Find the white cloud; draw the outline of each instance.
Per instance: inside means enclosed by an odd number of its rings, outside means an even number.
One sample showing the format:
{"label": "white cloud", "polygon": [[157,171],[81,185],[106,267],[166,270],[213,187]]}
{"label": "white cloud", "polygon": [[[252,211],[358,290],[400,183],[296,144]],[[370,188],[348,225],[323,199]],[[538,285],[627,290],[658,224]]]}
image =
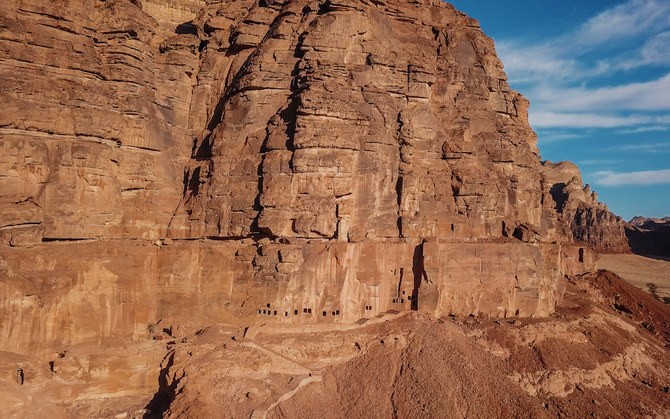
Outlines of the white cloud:
{"label": "white cloud", "polygon": [[[585,22],[581,26],[558,37],[546,41],[536,42],[525,40],[502,40],[497,43],[497,49],[512,83],[525,83],[538,82],[549,78],[554,81],[567,81],[588,80],[613,71],[629,71],[636,68],[653,65],[670,65],[670,0],[630,0],[627,2],[607,9]],[[608,57],[595,60],[590,58],[594,50],[607,51]]]}
{"label": "white cloud", "polygon": [[618,150],[623,151],[628,151],[644,153],[670,153],[670,142],[659,142],[655,143],[646,143],[632,144],[619,147]]}
{"label": "white cloud", "polygon": [[[548,143],[592,136],[583,130],[610,129],[621,135],[640,135],[644,133],[670,131],[670,0],[628,0],[605,10],[560,36],[547,40],[528,39],[502,40],[497,43],[497,50],[504,64],[512,86],[522,91],[531,101],[529,119],[532,127],[540,130],[539,139],[542,143]],[[642,71],[644,67],[650,67],[651,72]],[[605,76],[608,84],[598,78]]]}
{"label": "white cloud", "polygon": [[652,33],[670,27],[670,3],[666,0],[632,0],[604,11],[587,21],[577,32],[575,37],[581,44],[594,46],[647,33]]}
{"label": "white cloud", "polygon": [[556,49],[548,45],[530,46],[514,41],[503,41],[498,43],[496,49],[504,65],[506,73],[509,75],[511,80],[516,83],[525,83],[546,80],[547,78],[564,80],[573,78],[582,72],[576,60],[572,58],[562,57],[557,53]]}
{"label": "white cloud", "polygon": [[670,65],[670,31],[666,31],[649,38],[640,49],[640,51],[635,53],[633,57],[627,57],[618,64],[618,68],[625,70],[630,70],[641,67],[648,66],[666,66]]}
{"label": "white cloud", "polygon": [[544,144],[562,141],[573,140],[583,138],[584,136],[583,134],[575,132],[556,131],[549,129],[551,130],[544,130],[540,133],[538,133],[539,140]]}
{"label": "white cloud", "polygon": [[594,174],[597,178],[595,183],[600,185],[607,186],[636,185],[643,185],[666,184],[670,183],[670,169],[664,170],[656,170],[622,173],[618,173],[611,171],[605,171],[595,172]]}
{"label": "white cloud", "polygon": [[544,111],[546,112],[534,112],[530,113],[529,118],[532,128],[609,128],[626,127],[650,123],[654,120],[647,116],[614,116],[591,113],[567,113]]}
{"label": "white cloud", "polygon": [[617,164],[622,162],[622,160],[614,159],[588,159],[586,160],[581,160],[577,162],[579,167],[580,166],[597,166],[608,165]]}
{"label": "white cloud", "polygon": [[569,88],[563,88],[551,86],[536,86],[530,95],[536,101],[535,105],[540,108],[549,104],[552,111],[567,110],[565,111],[604,110],[670,110],[670,73],[658,79],[645,82],[640,82],[597,88],[589,88],[584,86]]}
{"label": "white cloud", "polygon": [[667,131],[669,128],[665,126],[657,125],[653,125],[649,126],[646,126],[619,130],[618,133],[623,134],[635,134],[647,132],[663,131]]}

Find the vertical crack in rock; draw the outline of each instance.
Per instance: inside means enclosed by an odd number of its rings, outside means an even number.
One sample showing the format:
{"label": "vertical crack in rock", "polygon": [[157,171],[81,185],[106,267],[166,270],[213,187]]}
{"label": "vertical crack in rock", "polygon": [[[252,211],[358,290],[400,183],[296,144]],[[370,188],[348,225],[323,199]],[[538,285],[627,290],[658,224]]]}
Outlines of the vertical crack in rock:
{"label": "vertical crack in rock", "polygon": [[423,280],[427,279],[424,264],[424,244],[423,242],[414,248],[412,269],[413,275],[413,285],[411,305],[411,309],[416,311],[419,310],[419,289]]}
{"label": "vertical crack in rock", "polygon": [[395,189],[397,197],[397,202],[398,208],[397,215],[397,219],[398,237],[403,237],[402,226],[402,196],[403,178],[401,174],[399,174],[396,182]]}

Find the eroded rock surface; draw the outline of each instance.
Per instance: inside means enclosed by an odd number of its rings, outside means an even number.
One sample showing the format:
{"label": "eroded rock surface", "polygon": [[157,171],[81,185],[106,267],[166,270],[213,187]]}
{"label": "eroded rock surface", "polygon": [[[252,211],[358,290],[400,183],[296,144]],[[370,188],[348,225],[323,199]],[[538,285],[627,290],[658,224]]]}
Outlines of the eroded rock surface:
{"label": "eroded rock surface", "polygon": [[171,342],[205,326],[225,323],[240,327],[262,324],[354,324],[390,311],[418,311],[438,317],[452,314],[496,317],[542,317],[552,314],[564,294],[565,278],[594,270],[594,250],[621,250],[627,245],[620,222],[584,188],[575,165],[542,163],[527,117],[528,101],[510,89],[492,40],[484,35],[476,21],[441,1],[295,0],[287,1],[19,0],[0,5],[0,153],[0,350],[21,354],[3,374],[12,376],[20,364],[36,365],[41,381],[58,374],[45,366],[59,353],[81,353],[71,364],[83,366],[77,379],[89,380],[92,393],[142,398],[155,392],[144,373],[125,374],[140,383],[123,392],[110,383],[83,348],[123,341],[138,345],[137,362],[149,364],[157,354],[143,344],[169,335]]}
{"label": "eroded rock surface", "polygon": [[389,314],[361,325],[326,329],[321,326],[306,328],[267,325],[241,332],[228,328],[203,330],[186,343],[177,345],[164,359],[166,385],[150,406],[165,417],[199,416],[242,417],[358,417],[373,414],[379,417],[526,417],[582,417],[586,415],[614,417],[667,416],[670,411],[670,400],[667,396],[670,379],[668,342],[670,338],[670,312],[663,304],[610,273],[602,271],[568,283],[565,301],[550,318],[496,321],[457,316],[436,319],[423,315]]}
{"label": "eroded rock surface", "polygon": [[559,225],[562,230],[563,235],[579,243],[583,243],[595,250],[602,253],[626,253],[630,251],[625,224],[621,218],[610,212],[607,205],[598,201],[596,192],[591,190],[590,185],[584,185],[578,167],[570,162],[553,163],[549,161],[544,161],[542,167],[544,188],[553,198],[558,213]]}

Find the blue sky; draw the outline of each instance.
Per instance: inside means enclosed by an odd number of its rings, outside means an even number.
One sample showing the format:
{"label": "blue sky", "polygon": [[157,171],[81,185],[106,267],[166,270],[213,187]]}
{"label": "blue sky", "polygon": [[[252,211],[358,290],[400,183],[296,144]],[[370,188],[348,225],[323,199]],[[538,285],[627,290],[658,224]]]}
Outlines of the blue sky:
{"label": "blue sky", "polygon": [[499,0],[452,0],[452,4],[458,9],[479,20],[485,33],[493,38],[512,87],[531,100],[530,117],[531,126],[538,132],[540,152],[543,158],[553,161],[570,160],[579,165],[585,182],[598,192],[600,200],[608,204],[611,210],[627,220],[637,215],[656,217],[670,216],[670,0],[597,0],[527,1],[503,2]]}

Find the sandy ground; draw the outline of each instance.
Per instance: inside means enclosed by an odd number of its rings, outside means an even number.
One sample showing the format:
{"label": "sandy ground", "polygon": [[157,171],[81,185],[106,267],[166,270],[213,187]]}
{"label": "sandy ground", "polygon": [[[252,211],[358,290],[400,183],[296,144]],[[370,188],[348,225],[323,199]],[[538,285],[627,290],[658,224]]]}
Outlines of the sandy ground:
{"label": "sandy ground", "polygon": [[649,293],[648,283],[654,283],[658,288],[657,294],[663,297],[670,297],[670,259],[652,258],[631,254],[610,254],[606,255],[600,255],[597,264],[598,269],[605,269],[613,272],[632,284]]}

